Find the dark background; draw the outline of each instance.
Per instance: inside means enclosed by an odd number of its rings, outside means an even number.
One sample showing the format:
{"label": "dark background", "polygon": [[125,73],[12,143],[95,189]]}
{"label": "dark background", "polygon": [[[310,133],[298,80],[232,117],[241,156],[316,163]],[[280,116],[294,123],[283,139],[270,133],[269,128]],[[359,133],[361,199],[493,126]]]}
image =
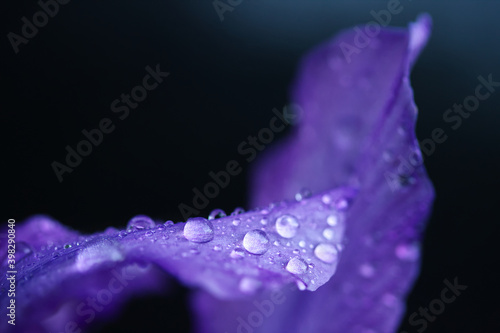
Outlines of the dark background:
{"label": "dark background", "polygon": [[[35,0],[2,4],[1,80],[2,154],[2,221],[12,217],[19,221],[33,214],[45,213],[78,230],[92,233],[111,225],[122,229],[130,217],[142,213],[161,220],[183,220],[177,207],[181,203],[191,204],[193,187],[200,188],[209,181],[208,172],[222,170],[230,159],[242,160],[237,151],[238,144],[268,125],[273,107],[280,109],[289,102],[288,88],[294,77],[299,59],[314,46],[346,28],[373,20],[369,12],[387,8],[387,1],[244,1],[220,20],[210,1],[72,1],[61,7],[58,14],[15,54],[6,36],[10,32],[20,33],[22,16],[30,17],[40,9]],[[434,30],[430,41],[413,70],[412,83],[420,112],[417,130],[418,139],[428,138],[435,127],[444,128],[448,137],[425,162],[437,193],[434,211],[425,235],[422,272],[409,299],[401,330],[416,332],[408,323],[408,316],[440,295],[444,279],[457,279],[468,287],[425,332],[500,332],[500,306],[498,302],[498,198],[500,159],[500,89],[488,99],[454,132],[442,119],[444,111],[473,93],[478,83],[477,76],[492,74],[495,81],[500,81],[500,3],[493,1],[402,1],[404,10],[392,18],[391,25],[404,26],[422,12],[430,12],[434,21]],[[178,288],[174,295],[141,298],[131,303],[114,322],[93,327],[105,331],[134,332],[162,327],[164,331],[183,332],[190,328],[184,289]],[[80,131],[96,128],[100,120],[107,117],[117,126],[88,157],[59,183],[51,167],[54,160],[64,163],[66,145],[73,147],[84,138]],[[110,109],[111,102],[143,81],[146,66],[157,65],[171,75],[121,122]],[[243,163],[244,169],[200,215],[207,215],[214,207],[229,210],[246,202],[249,165]]]}

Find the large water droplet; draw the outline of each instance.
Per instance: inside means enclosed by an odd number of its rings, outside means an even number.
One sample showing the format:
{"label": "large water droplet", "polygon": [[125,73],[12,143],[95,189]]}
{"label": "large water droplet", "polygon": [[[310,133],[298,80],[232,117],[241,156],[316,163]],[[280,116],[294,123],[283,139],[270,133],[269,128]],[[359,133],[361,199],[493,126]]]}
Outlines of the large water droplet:
{"label": "large water droplet", "polygon": [[188,219],[184,227],[183,234],[184,232],[184,237],[190,241],[198,243],[202,243],[211,241],[214,237],[214,233],[212,223],[206,219],[201,217],[194,218]]}
{"label": "large water droplet", "polygon": [[209,215],[208,220],[211,220],[224,217],[226,216],[226,214],[223,210],[219,209],[214,209]]}
{"label": "large water droplet", "polygon": [[286,267],[286,270],[293,274],[303,274],[307,269],[307,265],[304,261],[297,257],[293,257],[288,263]]}
{"label": "large water droplet", "polygon": [[251,253],[259,255],[264,254],[268,250],[269,246],[269,239],[264,231],[259,230],[255,229],[246,233],[243,240],[243,245],[246,250]]}
{"label": "large water droplet", "polygon": [[127,229],[134,231],[137,230],[147,229],[151,228],[155,226],[155,222],[149,217],[144,215],[138,215],[129,220],[129,221],[127,225]]}
{"label": "large water droplet", "polygon": [[317,258],[326,263],[332,263],[336,261],[338,256],[338,252],[336,248],[332,245],[331,244],[321,243],[314,249],[314,253]]}
{"label": "large water droplet", "polygon": [[279,217],[276,221],[276,229],[279,235],[285,238],[291,238],[295,236],[299,227],[299,223],[295,217],[291,215],[284,215]]}

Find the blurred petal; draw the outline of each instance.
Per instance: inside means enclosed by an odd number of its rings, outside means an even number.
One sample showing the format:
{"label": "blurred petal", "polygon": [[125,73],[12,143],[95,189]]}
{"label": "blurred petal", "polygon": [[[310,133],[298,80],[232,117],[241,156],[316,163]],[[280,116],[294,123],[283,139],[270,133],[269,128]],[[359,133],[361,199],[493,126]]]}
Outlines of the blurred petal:
{"label": "blurred petal", "polygon": [[274,302],[272,293],[264,293],[249,301],[229,302],[219,300],[205,293],[197,293],[193,305],[198,315],[198,332],[305,332],[394,332],[404,312],[405,298],[418,272],[419,260],[419,241],[424,222],[430,210],[434,195],[432,186],[425,172],[414,129],[417,113],[409,80],[409,69],[426,42],[430,32],[430,17],[422,16],[407,29],[382,29],[380,33],[369,40],[369,44],[351,56],[349,63],[341,48],[346,43],[353,45],[357,31],[347,31],[334,40],[319,47],[305,58],[293,91],[294,100],[303,110],[300,124],[291,138],[259,164],[254,178],[253,205],[263,205],[282,198],[290,198],[305,187],[316,193],[341,185],[347,185],[359,189],[356,199],[350,203],[346,213],[346,246],[335,276],[315,293],[283,290],[283,303]]}

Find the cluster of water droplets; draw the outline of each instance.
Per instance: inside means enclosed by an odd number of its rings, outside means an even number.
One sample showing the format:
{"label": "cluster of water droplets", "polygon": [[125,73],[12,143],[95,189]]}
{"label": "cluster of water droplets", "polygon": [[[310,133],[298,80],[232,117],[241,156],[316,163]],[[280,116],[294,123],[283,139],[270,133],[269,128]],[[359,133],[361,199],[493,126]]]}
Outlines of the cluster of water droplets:
{"label": "cluster of water droplets", "polygon": [[[303,189],[295,195],[296,204],[289,202],[280,202],[274,203],[265,208],[257,209],[246,214],[242,208],[238,208],[228,215],[221,209],[214,209],[207,218],[199,217],[187,219],[182,232],[184,238],[195,245],[202,246],[209,243],[213,252],[212,256],[225,256],[236,262],[245,258],[255,258],[258,267],[268,267],[272,264],[295,276],[298,289],[306,289],[308,283],[315,284],[314,280],[303,275],[317,270],[317,274],[323,273],[327,266],[336,266],[342,246],[344,227],[345,212],[349,207],[349,199],[326,194],[316,200],[317,212],[312,212],[322,218],[310,217],[311,211],[305,205],[312,204],[305,200],[313,196],[309,190]],[[247,292],[253,288],[255,277],[243,274],[240,286],[241,291]],[[192,253],[197,247],[192,247],[185,256],[204,253],[203,249]]]}

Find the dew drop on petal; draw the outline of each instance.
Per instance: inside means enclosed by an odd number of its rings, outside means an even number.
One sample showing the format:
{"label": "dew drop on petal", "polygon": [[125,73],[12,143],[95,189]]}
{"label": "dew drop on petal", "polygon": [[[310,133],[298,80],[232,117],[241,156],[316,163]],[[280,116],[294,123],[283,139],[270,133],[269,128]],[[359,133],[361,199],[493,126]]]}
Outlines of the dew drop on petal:
{"label": "dew drop on petal", "polygon": [[334,214],[327,216],[327,224],[331,226],[336,226],[338,224],[339,220],[339,216],[335,214]]}
{"label": "dew drop on petal", "polygon": [[347,210],[345,209],[349,208],[349,201],[343,198],[336,200],[335,205],[338,210]]}
{"label": "dew drop on petal", "polygon": [[234,248],[230,254],[230,257],[234,259],[240,259],[244,258],[245,254],[244,250],[240,248],[236,248],[235,250]]}
{"label": "dew drop on petal", "polygon": [[295,194],[295,200],[298,201],[302,201],[303,199],[311,197],[311,191],[307,189],[303,188],[305,189],[300,190],[299,192]]}
{"label": "dew drop on petal", "polygon": [[251,253],[259,255],[263,254],[268,250],[269,246],[269,239],[266,232],[256,229],[246,233],[243,240],[243,245],[246,250]]}
{"label": "dew drop on petal", "polygon": [[331,198],[328,194],[326,194],[322,196],[322,202],[327,205],[330,204],[332,199]]}
{"label": "dew drop on petal", "polygon": [[237,207],[231,214],[231,216],[235,216],[241,214],[242,214],[246,211],[243,208],[239,207]]}
{"label": "dew drop on petal", "polygon": [[324,243],[320,243],[314,250],[314,253],[317,258],[326,263],[332,263],[336,261],[338,256],[338,251],[333,245]]}
{"label": "dew drop on petal", "polygon": [[208,220],[211,220],[221,218],[226,216],[226,213],[221,209],[214,209],[209,215]]}
{"label": "dew drop on petal", "polygon": [[213,248],[214,251],[218,252],[222,250],[222,247],[219,245],[215,245]]}
{"label": "dew drop on petal", "polygon": [[288,262],[286,266],[286,270],[293,274],[302,274],[307,270],[307,266],[305,262],[299,258],[298,257],[294,257]]}
{"label": "dew drop on petal", "polygon": [[299,223],[295,217],[291,215],[284,215],[277,218],[276,223],[276,229],[279,235],[285,238],[291,238],[295,236],[299,227]]}
{"label": "dew drop on petal", "polygon": [[201,217],[197,217],[195,218],[188,219],[184,227],[183,234],[184,232],[184,237],[190,241],[197,243],[202,243],[211,241],[214,237],[214,233],[212,223],[206,219]]}
{"label": "dew drop on petal", "polygon": [[144,215],[138,215],[129,220],[129,221],[126,228],[133,231],[138,230],[153,228],[155,226],[155,222],[149,217]]}
{"label": "dew drop on petal", "polygon": [[322,232],[324,238],[326,238],[328,240],[332,240],[334,236],[334,230],[330,228],[326,228],[325,230],[324,228],[323,234]]}
{"label": "dew drop on petal", "polygon": [[303,291],[304,290],[308,287],[307,286],[303,281],[299,280],[298,281],[297,279],[296,284],[299,290]]}
{"label": "dew drop on petal", "polygon": [[298,245],[301,247],[305,247],[306,246],[306,242],[304,240],[300,240],[302,241],[299,241]]}
{"label": "dew drop on petal", "polygon": [[238,226],[241,222],[242,221],[238,218],[237,218],[233,220],[232,223],[234,226]]}

